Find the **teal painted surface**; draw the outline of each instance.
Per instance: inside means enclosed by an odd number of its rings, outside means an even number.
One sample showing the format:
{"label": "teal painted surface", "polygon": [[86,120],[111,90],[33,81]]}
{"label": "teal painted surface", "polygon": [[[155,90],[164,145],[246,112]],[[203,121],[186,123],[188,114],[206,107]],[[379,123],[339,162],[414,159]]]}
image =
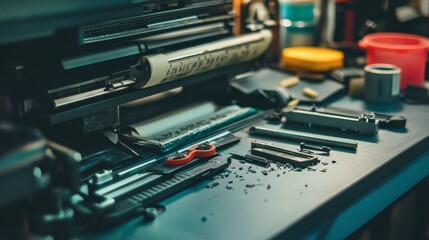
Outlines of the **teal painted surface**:
{"label": "teal painted surface", "polygon": [[314,8],[314,4],[312,3],[281,3],[280,6],[280,18],[283,19],[287,19],[291,21],[301,21],[310,22],[314,21],[314,14],[313,12]]}

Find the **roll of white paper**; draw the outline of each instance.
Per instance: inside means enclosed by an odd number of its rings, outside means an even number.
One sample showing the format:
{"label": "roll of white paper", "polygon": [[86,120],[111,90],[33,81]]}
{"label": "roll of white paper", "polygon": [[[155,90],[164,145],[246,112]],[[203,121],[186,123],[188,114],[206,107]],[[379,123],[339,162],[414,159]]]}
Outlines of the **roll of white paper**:
{"label": "roll of white paper", "polygon": [[269,48],[272,38],[272,33],[268,30],[263,30],[256,33],[252,33],[240,36],[236,36],[225,39],[212,42],[168,53],[157,54],[148,56],[144,56],[141,60],[142,68],[144,72],[144,76],[138,79],[134,87],[139,88],[144,88],[151,87],[156,85],[194,75],[227,66],[252,60],[262,55]]}

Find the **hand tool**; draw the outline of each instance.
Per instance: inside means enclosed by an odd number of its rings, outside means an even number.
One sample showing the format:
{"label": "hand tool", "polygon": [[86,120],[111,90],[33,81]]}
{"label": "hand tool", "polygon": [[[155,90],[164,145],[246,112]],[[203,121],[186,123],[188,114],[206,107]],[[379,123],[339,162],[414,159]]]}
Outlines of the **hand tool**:
{"label": "hand tool", "polygon": [[204,144],[199,144],[195,145],[184,152],[175,154],[171,156],[168,157],[165,161],[166,164],[171,166],[182,165],[188,163],[194,159],[195,158],[205,158],[213,156],[216,154],[216,147],[212,144],[206,143],[202,143]]}

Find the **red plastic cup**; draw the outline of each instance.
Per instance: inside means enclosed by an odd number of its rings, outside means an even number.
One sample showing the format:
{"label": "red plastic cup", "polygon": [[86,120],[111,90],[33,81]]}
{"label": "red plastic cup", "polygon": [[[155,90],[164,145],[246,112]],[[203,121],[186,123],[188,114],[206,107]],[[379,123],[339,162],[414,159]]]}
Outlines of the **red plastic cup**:
{"label": "red plastic cup", "polygon": [[422,86],[424,85],[424,79],[426,60],[429,49],[429,39],[416,35],[397,33],[376,33],[367,35],[361,40],[359,42],[359,46],[366,49],[367,57],[367,64],[382,63],[392,64],[401,68],[401,72],[400,89],[403,90],[409,85]]}

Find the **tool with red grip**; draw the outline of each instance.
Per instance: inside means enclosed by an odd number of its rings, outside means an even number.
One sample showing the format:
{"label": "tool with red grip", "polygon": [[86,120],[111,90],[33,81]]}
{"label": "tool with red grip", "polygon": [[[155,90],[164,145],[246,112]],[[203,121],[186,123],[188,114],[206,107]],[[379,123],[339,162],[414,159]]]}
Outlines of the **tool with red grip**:
{"label": "tool with red grip", "polygon": [[183,165],[193,160],[191,159],[198,158],[204,158],[214,156],[216,153],[216,146],[212,144],[206,143],[201,143],[203,144],[199,144],[195,145],[184,152],[182,153],[178,153],[169,157],[165,160],[165,163],[172,166]]}

